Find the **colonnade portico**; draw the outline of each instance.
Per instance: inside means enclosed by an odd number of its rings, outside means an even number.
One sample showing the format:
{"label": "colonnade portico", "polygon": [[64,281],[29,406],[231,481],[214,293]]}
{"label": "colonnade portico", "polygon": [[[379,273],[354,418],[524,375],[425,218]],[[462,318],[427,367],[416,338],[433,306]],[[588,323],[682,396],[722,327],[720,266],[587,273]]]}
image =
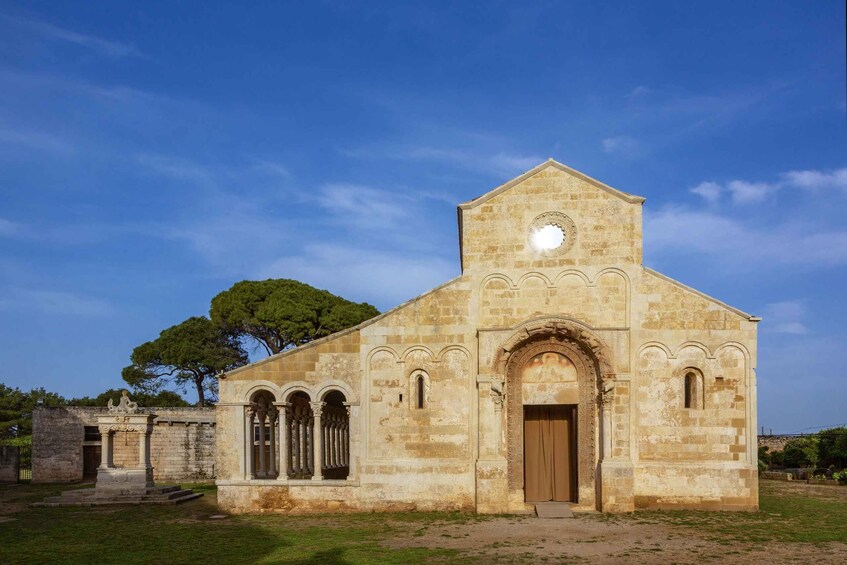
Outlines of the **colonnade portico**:
{"label": "colonnade portico", "polygon": [[246,478],[251,479],[303,480],[346,479],[350,472],[349,426],[350,407],[340,392],[331,392],[327,397],[331,401],[310,401],[306,393],[296,392],[290,395],[287,402],[278,402],[268,391],[259,391],[245,408],[246,454]]}

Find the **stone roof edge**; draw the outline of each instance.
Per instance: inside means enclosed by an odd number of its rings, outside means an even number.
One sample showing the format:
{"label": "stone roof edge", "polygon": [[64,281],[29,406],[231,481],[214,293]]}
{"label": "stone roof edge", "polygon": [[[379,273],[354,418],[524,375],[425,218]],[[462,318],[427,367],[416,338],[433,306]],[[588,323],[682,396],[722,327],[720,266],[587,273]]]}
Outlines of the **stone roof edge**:
{"label": "stone roof edge", "polygon": [[649,267],[643,266],[643,269],[647,272],[678,287],[691,292],[711,302],[729,310],[743,318],[755,322],[759,322],[763,318],[752,315],[730,305],[680,282]]}
{"label": "stone roof edge", "polygon": [[461,210],[466,210],[471,209],[481,204],[520,183],[548,167],[552,166],[562,171],[572,175],[609,193],[627,202],[637,204],[642,204],[646,199],[643,197],[623,192],[584,174],[561,163],[551,158],[519,176],[499,186],[485,194],[467,202],[463,203],[457,207]]}
{"label": "stone roof edge", "polygon": [[219,378],[225,378],[230,375],[236,374],[256,367],[271,361],[276,360],[350,334],[365,328],[404,308],[411,305],[419,300],[440,290],[454,283],[462,278],[461,274],[391,309],[365,321],[357,325],[291,349],[283,351],[260,360],[237,368],[220,375]]}

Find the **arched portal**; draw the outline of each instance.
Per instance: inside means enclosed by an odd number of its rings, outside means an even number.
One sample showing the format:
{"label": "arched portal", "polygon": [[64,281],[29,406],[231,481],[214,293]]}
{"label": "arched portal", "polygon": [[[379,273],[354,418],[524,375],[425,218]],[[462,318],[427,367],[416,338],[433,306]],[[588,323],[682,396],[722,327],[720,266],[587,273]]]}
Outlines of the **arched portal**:
{"label": "arched portal", "polygon": [[[600,398],[606,384],[614,380],[607,347],[590,331],[577,322],[541,320],[525,324],[504,344],[496,361],[496,371],[505,377],[506,452],[509,498],[529,503],[544,500],[559,500],[577,503],[582,507],[598,508],[597,482],[601,450],[600,443]],[[557,440],[558,450],[537,447],[543,441]],[[539,490],[539,478],[544,481],[544,473],[550,473],[553,478]],[[539,438],[539,427],[547,429],[547,438]],[[542,475],[527,478],[527,473]]]}

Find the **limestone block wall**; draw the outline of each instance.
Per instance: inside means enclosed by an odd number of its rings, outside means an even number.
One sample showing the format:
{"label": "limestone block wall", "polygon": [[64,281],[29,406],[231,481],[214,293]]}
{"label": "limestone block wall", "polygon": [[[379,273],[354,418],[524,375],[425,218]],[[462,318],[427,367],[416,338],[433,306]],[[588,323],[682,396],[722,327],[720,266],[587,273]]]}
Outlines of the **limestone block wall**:
{"label": "limestone block wall", "polygon": [[[141,411],[157,414],[151,440],[151,458],[155,481],[198,481],[213,480],[216,474],[215,451],[215,427],[214,408],[154,408]],[[84,427],[97,425],[98,415],[106,413],[106,408],[94,407],[74,407],[46,408],[42,407],[35,410],[33,416],[33,482],[70,482],[83,480],[83,445],[99,445],[99,442],[84,442]],[[138,434],[116,433],[114,437],[114,460],[117,466],[132,466],[138,463]]]}
{"label": "limestone block wall", "polygon": [[97,414],[106,409],[74,407],[54,408],[36,407],[33,413],[32,478],[32,482],[70,482],[82,480],[83,468],[83,452],[84,428],[87,424],[97,426]]}
{"label": "limestone block wall", "polygon": [[[474,337],[469,320],[471,290],[467,280],[457,279],[354,329],[229,374],[221,382],[217,419],[223,432],[219,439],[219,486],[223,505],[234,512],[241,508],[289,510],[327,509],[330,486],[344,493],[342,508],[375,509],[472,509],[474,500],[473,462],[475,457],[471,394],[475,389],[474,357],[466,346]],[[313,397],[318,389],[342,385],[353,393],[347,397],[357,405],[351,412],[351,475],[342,487],[330,480],[303,485],[292,482],[245,480],[243,407],[255,387],[264,387],[285,401],[286,391],[305,390]],[[416,407],[416,378],[419,374],[425,378],[425,399],[423,408]]]}
{"label": "limestone block wall", "polygon": [[[521,177],[505,185],[509,188],[499,193],[497,188],[482,202],[473,201],[461,206],[462,256],[462,271],[513,268],[528,270],[553,267],[640,264],[642,255],[641,216],[641,198],[626,195],[573,171],[566,171],[554,164],[528,177]],[[552,210],[564,210],[576,226],[574,250],[558,257],[542,257],[533,252],[528,241],[528,227],[535,217]]]}
{"label": "limestone block wall", "polygon": [[18,448],[14,446],[6,446],[0,445],[0,483],[17,482],[18,478],[17,474],[18,470]]}
{"label": "limestone block wall", "polygon": [[[633,331],[634,371],[632,376],[633,410],[632,444],[635,468],[635,498],[637,506],[663,507],[675,505],[706,508],[753,509],[757,507],[755,377],[756,319],[720,303],[646,268],[636,280],[633,298]],[[687,373],[696,374],[698,383],[694,406],[685,407],[685,377]]]}

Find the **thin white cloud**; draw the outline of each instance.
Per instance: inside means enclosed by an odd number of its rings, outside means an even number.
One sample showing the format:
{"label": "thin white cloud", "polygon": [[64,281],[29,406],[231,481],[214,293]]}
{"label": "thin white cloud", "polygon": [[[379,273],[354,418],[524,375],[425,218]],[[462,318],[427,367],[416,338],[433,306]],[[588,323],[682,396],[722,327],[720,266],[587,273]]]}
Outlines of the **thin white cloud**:
{"label": "thin white cloud", "polygon": [[689,191],[701,197],[711,204],[716,203],[720,198],[722,190],[721,186],[717,183],[713,182],[703,182],[698,185]]}
{"label": "thin white cloud", "polygon": [[638,157],[642,152],[642,144],[637,140],[629,136],[616,136],[602,139],[602,146],[605,153],[613,155],[618,155],[629,158]]}
{"label": "thin white cloud", "polygon": [[0,236],[7,237],[14,236],[20,233],[21,229],[21,224],[2,218],[0,218]]}
{"label": "thin white cloud", "polygon": [[830,171],[808,170],[789,171],[781,175],[785,183],[794,186],[805,189],[815,190],[824,189],[837,189],[843,191],[847,194],[847,168],[841,168]]}
{"label": "thin white cloud", "polygon": [[395,227],[403,220],[409,218],[413,200],[400,194],[358,185],[333,183],[328,184],[321,188],[317,200],[319,205],[334,215],[339,222],[367,229],[391,228]]}
{"label": "thin white cloud", "polygon": [[162,155],[141,154],[136,157],[137,161],[142,165],[152,171],[177,180],[186,180],[201,183],[210,183],[213,179],[213,174],[207,169],[191,161],[174,157]]}
{"label": "thin white cloud", "polygon": [[802,322],[806,314],[806,309],[803,303],[795,300],[796,301],[786,301],[767,304],[765,307],[763,317],[763,328],[779,333],[783,333],[799,335],[809,333],[809,328]]}
{"label": "thin white cloud", "polygon": [[282,177],[288,179],[293,176],[288,167],[280,163],[262,159],[257,159],[255,165],[253,165],[252,170],[271,175]]}
{"label": "thin white cloud", "polygon": [[[399,148],[365,148],[342,150],[343,155],[355,158],[382,159],[382,158],[403,161],[428,161],[457,167],[468,171],[498,175],[516,175],[526,171],[542,163],[544,158],[534,155],[527,155],[498,150],[491,151],[483,148],[464,148],[429,146],[408,146]],[[489,144],[490,140],[482,140]]]}
{"label": "thin white cloud", "polygon": [[0,129],[0,145],[18,146],[24,149],[63,154],[71,153],[73,149],[72,145],[54,135],[42,132],[29,130],[16,130],[5,128],[7,129]]}
{"label": "thin white cloud", "polygon": [[104,55],[112,57],[143,57],[142,53],[134,46],[72,31],[46,22],[22,18],[9,15],[0,15],[2,19],[20,28],[28,30],[50,40],[66,42],[77,45],[99,52]]}
{"label": "thin white cloud", "polygon": [[4,298],[0,299],[0,311],[37,311],[44,314],[95,317],[107,316],[113,313],[113,308],[107,301],[97,298],[89,297],[70,292],[51,290],[35,290],[19,288],[10,288],[3,292]]}
{"label": "thin white cloud", "polygon": [[650,88],[644,85],[637,85],[626,97],[630,99],[634,99],[637,98],[642,97],[652,92]]}
{"label": "thin white cloud", "polygon": [[770,195],[779,189],[779,185],[762,182],[755,183],[739,180],[732,180],[727,185],[727,189],[732,196],[733,202],[737,204],[750,204],[761,203]]}
{"label": "thin white cloud", "polygon": [[772,197],[779,191],[786,188],[803,189],[811,191],[828,190],[833,189],[842,191],[847,196],[847,168],[841,168],[830,171],[810,170],[797,170],[779,174],[780,182],[754,182],[738,179],[730,181],[724,185],[710,181],[703,182],[689,190],[713,204],[720,200],[722,194],[727,193],[731,195],[732,202],[739,205],[756,204],[761,203]]}
{"label": "thin white cloud", "polygon": [[687,254],[695,253],[710,257],[714,260],[730,264],[737,269],[765,269],[781,265],[801,265],[815,267],[847,266],[847,230],[840,229],[812,228],[775,222],[755,229],[734,218],[709,212],[699,211],[677,206],[666,206],[656,213],[645,213],[645,251],[658,254],[679,252]]}
{"label": "thin white cloud", "polygon": [[354,246],[327,244],[308,245],[299,253],[278,258],[257,272],[257,278],[294,278],[320,288],[324,288],[349,299],[373,303],[382,309],[391,308],[445,282],[458,274],[458,266],[439,257],[410,255],[402,253],[390,253],[374,249],[364,249]]}

